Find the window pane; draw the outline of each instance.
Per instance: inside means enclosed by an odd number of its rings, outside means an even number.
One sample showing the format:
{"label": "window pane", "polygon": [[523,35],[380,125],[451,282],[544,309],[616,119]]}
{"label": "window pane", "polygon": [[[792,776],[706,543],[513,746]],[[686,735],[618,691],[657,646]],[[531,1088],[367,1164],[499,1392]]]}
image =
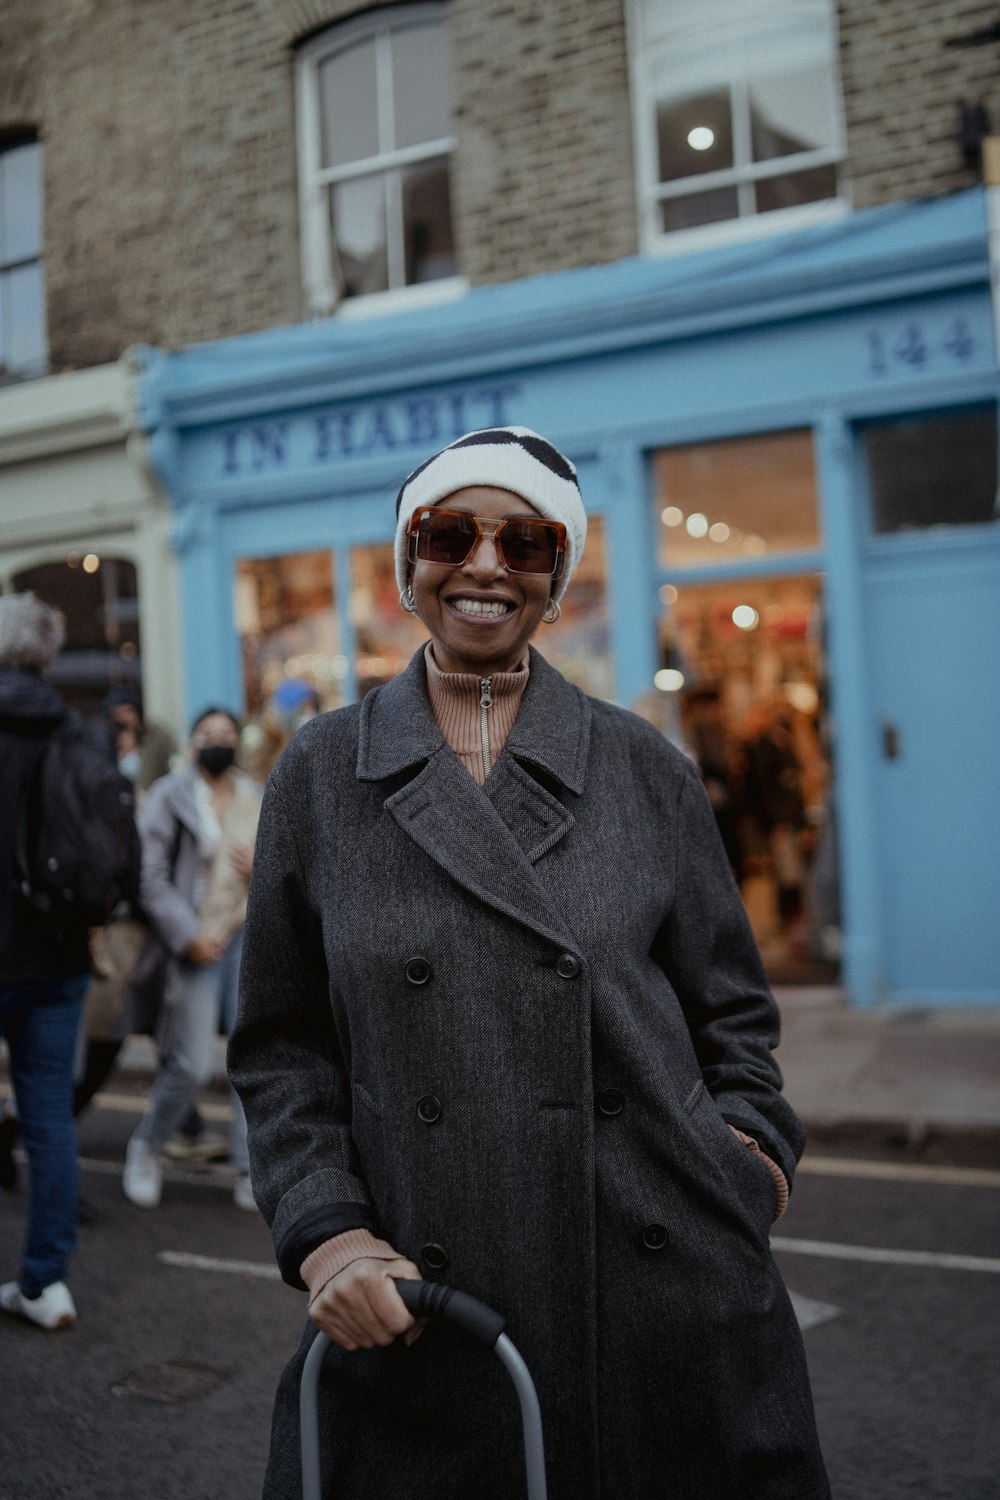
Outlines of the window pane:
{"label": "window pane", "polygon": [[393,544],[388,542],[353,548],[351,552],[352,590],[350,608],[355,640],[355,667],[358,696],[363,697],[368,690],[385,682],[403,670],[420,644],[428,639],[427,629],[418,618],[403,611],[399,602],[399,590],[395,578]]}
{"label": "window pane", "polygon": [[588,518],[588,532],[584,553],[563,599],[560,619],[555,624],[542,626],[532,642],[560,672],[589,694],[608,699],[614,697],[614,676],[609,637],[607,601],[607,554],[602,516],[590,514]]}
{"label": "window pane", "polygon": [[391,38],[393,65],[395,122],[395,147],[405,147],[443,138],[450,134],[450,111],[448,34],[446,25],[442,23],[394,29]]}
{"label": "window pane", "polygon": [[732,122],[728,89],[720,89],[677,100],[661,100],[657,107],[657,127],[660,181],[665,182],[692,175],[730,168],[733,164]]}
{"label": "window pane", "polygon": [[954,414],[902,418],[867,428],[865,441],[874,531],[882,533],[941,525],[977,524],[997,520],[997,414],[994,407]]}
{"label": "window pane", "polygon": [[333,605],[333,561],[329,552],[291,552],[272,558],[241,558],[235,566],[235,626],[243,648],[243,678],[248,713],[257,716],[269,733],[281,734],[287,725],[282,721],[295,710],[294,688],[282,687],[288,680],[314,691],[322,708],[337,708],[343,700],[342,685],[349,665],[340,653],[339,631]]}
{"label": "window pane", "polygon": [[337,273],[345,297],[387,290],[389,284],[386,237],[385,176],[379,175],[335,185],[331,195],[334,247],[338,260]]}
{"label": "window pane", "polygon": [[456,274],[457,264],[452,233],[448,158],[440,158],[404,169],[402,173],[402,185],[406,265],[405,275],[407,284],[429,281]]}
{"label": "window pane", "polygon": [[801,172],[769,178],[758,182],[755,188],[757,211],[761,213],[797,206],[802,204],[836,198],[838,190],[836,167],[826,166]]}
{"label": "window pane", "polygon": [[823,651],[821,579],[810,575],[732,580],[670,588],[660,626],[660,667],[655,684],[634,707],[686,750],[701,774],[729,860],[740,887],[770,978],[799,983],[828,981],[836,976],[840,918],[835,859],[831,839],[826,670]]}
{"label": "window pane", "polygon": [[661,204],[662,228],[669,232],[732,219],[738,217],[739,211],[737,191],[735,187],[719,188],[688,196],[664,200]]}
{"label": "window pane", "polygon": [[659,451],[654,457],[656,519],[659,530],[659,563],[674,568],[714,563],[729,563],[742,558],[819,547],[819,533],[812,439],[809,431],[794,431],[683,446]]}
{"label": "window pane", "polygon": [[368,39],[335,54],[324,62],[319,68],[323,143],[323,166],[332,167],[373,156],[379,152],[378,123],[378,102],[376,80],[374,39]]}
{"label": "window pane", "polygon": [[826,67],[813,67],[791,73],[754,81],[749,87],[749,99],[753,160],[763,161],[808,150],[832,148],[835,138],[829,71]]}
{"label": "window pane", "polygon": [[41,255],[42,242],[41,146],[37,143],[27,143],[2,152],[0,156],[0,265],[35,258]]}
{"label": "window pane", "polygon": [[4,302],[2,360],[10,370],[26,374],[42,373],[46,365],[47,346],[46,339],[43,269],[37,264],[19,267],[4,276],[2,293]]}

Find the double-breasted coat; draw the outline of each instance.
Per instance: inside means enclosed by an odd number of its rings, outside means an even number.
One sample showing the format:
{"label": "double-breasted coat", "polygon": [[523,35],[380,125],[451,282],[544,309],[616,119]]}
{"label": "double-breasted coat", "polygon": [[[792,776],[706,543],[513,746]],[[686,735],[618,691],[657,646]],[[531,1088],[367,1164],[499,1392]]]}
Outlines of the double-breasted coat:
{"label": "double-breasted coat", "polygon": [[[311,721],[285,751],[266,792],[251,886],[238,1023],[230,1042],[230,1070],[247,1109],[253,1182],[286,1278],[296,1285],[303,1253],[339,1223],[367,1224],[424,1269],[499,1308],[539,1387],[551,1500],[819,1500],[829,1493],[817,1442],[800,1333],[767,1244],[776,1195],[768,1167],[735,1138],[726,1121],[754,1136],[790,1179],[804,1139],[773,1060],[779,1021],[704,792],[689,762],[640,718],[579,692],[532,650],[529,680],[516,723],[482,790],[443,741],[428,700],[421,652],[403,674],[356,705]],[[446,1327],[432,1325],[413,1346],[328,1355],[324,1373],[322,1427],[330,1493],[360,1500],[498,1500],[523,1493],[517,1400],[499,1363]],[[298,1496],[297,1382],[311,1330],[279,1385],[266,1497]]]}

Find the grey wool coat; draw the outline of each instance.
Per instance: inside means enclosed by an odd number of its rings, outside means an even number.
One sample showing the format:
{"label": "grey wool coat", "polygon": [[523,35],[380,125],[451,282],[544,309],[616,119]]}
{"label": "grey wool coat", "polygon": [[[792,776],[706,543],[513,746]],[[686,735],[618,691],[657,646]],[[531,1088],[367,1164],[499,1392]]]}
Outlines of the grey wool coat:
{"label": "grey wool coat", "polygon": [[[238,1022],[230,1042],[230,1070],[247,1110],[253,1182],[287,1280],[297,1285],[302,1256],[335,1229],[369,1224],[433,1278],[459,1286],[499,1309],[536,1379],[544,1419],[550,1500],[822,1500],[830,1495],[817,1442],[801,1338],[767,1241],[776,1196],[769,1170],[729,1131],[727,1120],[753,1135],[791,1179],[803,1138],[773,1058],[778,1018],[702,786],[689,763],[642,719],[578,692],[532,650],[529,681],[514,729],[482,790],[443,741],[428,702],[422,652],[399,677],[353,706],[311,721],[283,755],[266,792],[250,893]],[[413,1346],[327,1355],[321,1413],[327,1493],[355,1500],[502,1500],[524,1494],[516,1397],[499,1362],[446,1327],[433,1324]],[[300,1495],[295,1401],[310,1328],[278,1387],[266,1498]]]}

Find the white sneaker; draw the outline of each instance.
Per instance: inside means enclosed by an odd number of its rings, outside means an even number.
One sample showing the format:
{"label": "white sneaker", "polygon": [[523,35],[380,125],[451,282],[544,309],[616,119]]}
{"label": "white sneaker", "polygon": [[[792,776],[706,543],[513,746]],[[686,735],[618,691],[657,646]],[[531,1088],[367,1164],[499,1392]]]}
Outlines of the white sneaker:
{"label": "white sneaker", "polygon": [[226,1160],[230,1154],[230,1148],[228,1140],[220,1134],[205,1130],[197,1136],[192,1137],[179,1133],[166,1143],[162,1153],[171,1160],[179,1162],[213,1162]]}
{"label": "white sneaker", "polygon": [[128,1142],[122,1182],[124,1194],[129,1201],[138,1207],[155,1208],[160,1204],[162,1185],[162,1170],[158,1155],[139,1137],[134,1135]]}
{"label": "white sneaker", "polygon": [[233,1202],[239,1209],[256,1212],[257,1206],[252,1190],[250,1176],[244,1172],[236,1177],[233,1190]]}
{"label": "white sneaker", "polygon": [[71,1327],[76,1323],[76,1309],[68,1288],[63,1281],[50,1283],[36,1298],[30,1299],[22,1293],[17,1282],[10,1282],[0,1286],[0,1306],[6,1312],[23,1317],[47,1331]]}

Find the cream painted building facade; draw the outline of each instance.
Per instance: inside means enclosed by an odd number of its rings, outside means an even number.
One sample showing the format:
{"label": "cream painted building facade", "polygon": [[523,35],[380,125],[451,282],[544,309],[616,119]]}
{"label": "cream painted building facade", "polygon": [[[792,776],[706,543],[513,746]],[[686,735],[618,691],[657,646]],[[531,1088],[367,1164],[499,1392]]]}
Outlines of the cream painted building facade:
{"label": "cream painted building facade", "polygon": [[[167,499],[145,461],[146,442],[135,421],[135,374],[127,355],[120,361],[0,388],[0,589],[5,593],[28,586],[43,575],[49,583],[45,597],[61,598],[59,569],[67,570],[62,593],[71,599],[88,573],[88,587],[100,591],[99,618],[103,639],[64,654],[64,673],[58,684],[70,700],[86,704],[103,685],[140,686],[146,714],[182,738],[184,687],[178,649],[178,594],[175,556],[169,542],[171,515]],[[118,581],[112,587],[100,577],[102,568]]]}

